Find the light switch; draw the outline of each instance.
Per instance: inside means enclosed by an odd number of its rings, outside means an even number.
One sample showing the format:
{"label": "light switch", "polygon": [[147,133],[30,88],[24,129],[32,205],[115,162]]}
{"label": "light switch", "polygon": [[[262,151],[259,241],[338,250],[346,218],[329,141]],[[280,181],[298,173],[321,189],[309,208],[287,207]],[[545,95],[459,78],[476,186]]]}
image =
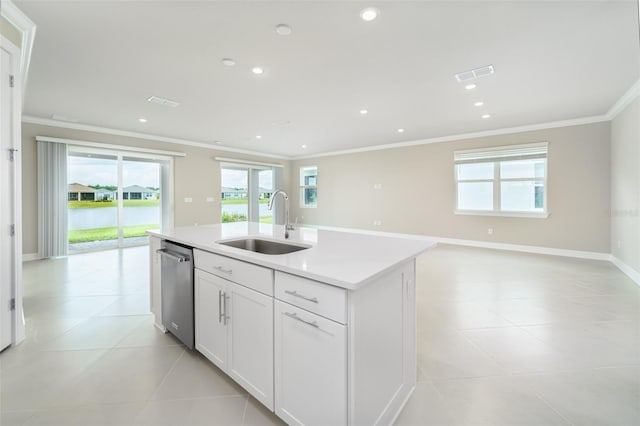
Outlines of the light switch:
{"label": "light switch", "polygon": [[184,200],[185,203],[192,203],[193,201],[194,200],[190,197],[185,197]]}
{"label": "light switch", "polygon": [[213,197],[207,197],[206,200],[206,202],[214,202],[215,200],[215,198]]}

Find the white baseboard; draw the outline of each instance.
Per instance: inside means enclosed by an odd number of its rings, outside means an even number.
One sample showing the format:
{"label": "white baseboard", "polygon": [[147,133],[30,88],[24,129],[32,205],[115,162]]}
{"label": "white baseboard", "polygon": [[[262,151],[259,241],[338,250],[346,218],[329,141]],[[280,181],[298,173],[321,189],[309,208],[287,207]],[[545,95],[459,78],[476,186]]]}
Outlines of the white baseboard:
{"label": "white baseboard", "polygon": [[606,253],[574,250],[535,246],[510,244],[506,243],[497,243],[482,241],[457,239],[438,237],[429,237],[441,243],[448,244],[492,249],[512,251],[568,257],[594,260],[611,261],[611,253]]}
{"label": "white baseboard", "polygon": [[488,242],[486,241],[457,239],[451,238],[413,234],[407,234],[367,230],[355,228],[345,228],[329,226],[305,225],[300,226],[311,227],[321,229],[374,235],[381,236],[417,239],[435,241],[439,243],[464,246],[531,253],[595,260],[611,261],[611,254],[607,253],[583,251],[535,246]]}
{"label": "white baseboard", "polygon": [[36,260],[40,260],[40,258],[38,255],[38,253],[23,253],[22,256],[22,261],[24,262]]}
{"label": "white baseboard", "polygon": [[636,284],[640,285],[640,273],[622,261],[618,258],[612,255],[611,260],[612,263],[633,280]]}

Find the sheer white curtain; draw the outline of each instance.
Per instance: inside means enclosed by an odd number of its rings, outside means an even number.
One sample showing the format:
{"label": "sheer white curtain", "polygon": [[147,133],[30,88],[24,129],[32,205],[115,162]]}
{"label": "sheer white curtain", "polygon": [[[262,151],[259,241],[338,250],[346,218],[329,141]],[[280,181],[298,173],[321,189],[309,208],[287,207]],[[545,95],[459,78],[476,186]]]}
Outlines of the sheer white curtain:
{"label": "sheer white curtain", "polygon": [[38,179],[38,255],[43,258],[67,255],[68,230],[67,207],[68,194],[67,171],[67,145],[63,143],[37,141]]}

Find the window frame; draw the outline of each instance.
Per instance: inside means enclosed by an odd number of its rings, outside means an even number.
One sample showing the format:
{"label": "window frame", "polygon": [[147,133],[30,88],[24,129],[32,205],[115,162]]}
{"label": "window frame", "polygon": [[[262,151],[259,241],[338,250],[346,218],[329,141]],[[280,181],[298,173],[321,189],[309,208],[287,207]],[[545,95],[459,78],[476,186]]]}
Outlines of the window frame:
{"label": "window frame", "polygon": [[[455,187],[454,214],[459,215],[493,216],[502,217],[539,218],[548,218],[550,214],[548,207],[548,142],[533,143],[504,146],[499,146],[468,150],[454,151],[454,183]],[[535,182],[543,182],[543,211],[520,211],[502,210],[502,182]],[[493,208],[489,210],[460,209],[458,205],[459,201],[459,186],[461,182],[465,183],[482,182],[491,182],[493,186],[493,198],[492,202]],[[543,178],[530,177],[520,178],[501,178],[500,163],[544,157],[545,163],[545,172]],[[458,175],[458,164],[476,164],[485,162],[493,163],[493,179],[467,179],[459,180]],[[466,156],[467,160],[460,160]],[[476,161],[472,161],[475,156]]]}
{"label": "window frame", "polygon": [[[300,208],[318,208],[318,166],[314,165],[308,165],[299,167],[299,202]],[[316,175],[316,180],[314,185],[305,185],[300,182],[302,182],[303,170],[307,169],[315,169]],[[316,189],[316,200],[314,205],[305,204],[304,199],[305,201],[304,193],[306,189]]]}

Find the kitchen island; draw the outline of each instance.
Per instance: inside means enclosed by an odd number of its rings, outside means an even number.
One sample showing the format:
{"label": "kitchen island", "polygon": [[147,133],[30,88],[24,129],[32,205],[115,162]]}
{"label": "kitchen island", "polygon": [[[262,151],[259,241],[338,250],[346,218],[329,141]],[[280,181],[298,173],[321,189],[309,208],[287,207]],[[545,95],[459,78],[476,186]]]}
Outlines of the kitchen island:
{"label": "kitchen island", "polygon": [[[415,257],[436,244],[425,239],[394,237],[302,227],[289,232],[290,238],[285,240],[284,226],[257,223],[240,222],[236,223],[177,228],[164,232],[150,232],[151,280],[151,308],[157,326],[163,329],[160,258],[157,253],[163,240],[194,248],[194,285],[195,348],[242,386],[257,399],[289,424],[326,425],[358,425],[391,424],[413,391],[416,381]],[[284,247],[295,251],[285,254],[266,254],[245,249],[247,239],[265,245]]]}

